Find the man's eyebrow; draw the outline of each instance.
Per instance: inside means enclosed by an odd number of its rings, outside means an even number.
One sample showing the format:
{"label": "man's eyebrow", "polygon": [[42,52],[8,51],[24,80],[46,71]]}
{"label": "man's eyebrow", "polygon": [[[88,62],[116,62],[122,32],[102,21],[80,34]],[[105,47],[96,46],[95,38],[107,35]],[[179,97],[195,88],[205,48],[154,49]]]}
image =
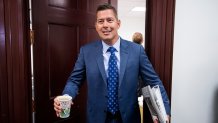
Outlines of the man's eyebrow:
{"label": "man's eyebrow", "polygon": [[101,18],[97,19],[97,21],[104,20],[108,20],[109,19],[114,20],[116,19],[112,17],[109,17],[105,18]]}
{"label": "man's eyebrow", "polygon": [[116,18],[109,17],[105,19],[110,19],[114,20]]}

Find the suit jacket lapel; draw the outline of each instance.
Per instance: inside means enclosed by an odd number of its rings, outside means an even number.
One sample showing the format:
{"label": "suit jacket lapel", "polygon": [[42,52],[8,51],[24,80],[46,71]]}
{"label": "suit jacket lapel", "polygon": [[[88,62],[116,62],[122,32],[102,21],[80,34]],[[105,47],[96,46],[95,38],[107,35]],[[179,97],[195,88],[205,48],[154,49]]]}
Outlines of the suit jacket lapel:
{"label": "suit jacket lapel", "polygon": [[[119,82],[119,86],[120,86],[125,72],[127,61],[128,63],[128,56],[129,56],[128,52],[129,52],[128,48],[128,44],[122,39],[119,40],[121,40],[120,47],[120,69]],[[104,65],[102,51],[103,53],[103,47],[101,43],[101,42],[100,40],[97,44],[96,42],[96,50],[95,55],[96,53],[96,58],[99,70],[106,85],[107,85],[107,78]]]}
{"label": "suit jacket lapel", "polygon": [[129,56],[128,52],[129,52],[128,48],[128,44],[122,39],[121,38],[120,49],[120,69],[119,82],[119,86],[120,86],[125,72],[127,61],[128,63],[128,56]]}
{"label": "suit jacket lapel", "polygon": [[107,79],[104,65],[104,62],[102,61],[104,61],[102,53],[103,52],[102,48],[103,50],[103,47],[100,40],[99,42],[98,40],[98,43],[96,43],[96,50],[95,55],[96,53],[96,58],[99,70],[106,85],[107,85],[107,80],[106,77]]}

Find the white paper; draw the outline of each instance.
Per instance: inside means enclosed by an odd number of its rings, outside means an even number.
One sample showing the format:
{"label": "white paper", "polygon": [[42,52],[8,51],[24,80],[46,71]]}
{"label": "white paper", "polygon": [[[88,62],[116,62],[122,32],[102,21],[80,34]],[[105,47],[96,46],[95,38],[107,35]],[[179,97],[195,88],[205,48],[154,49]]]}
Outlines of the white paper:
{"label": "white paper", "polygon": [[164,106],[162,97],[160,91],[159,86],[157,85],[152,88],[148,85],[148,86],[142,88],[142,93],[146,103],[152,116],[152,118],[157,117],[160,122],[161,123],[166,123],[167,121],[167,116],[166,111]]}

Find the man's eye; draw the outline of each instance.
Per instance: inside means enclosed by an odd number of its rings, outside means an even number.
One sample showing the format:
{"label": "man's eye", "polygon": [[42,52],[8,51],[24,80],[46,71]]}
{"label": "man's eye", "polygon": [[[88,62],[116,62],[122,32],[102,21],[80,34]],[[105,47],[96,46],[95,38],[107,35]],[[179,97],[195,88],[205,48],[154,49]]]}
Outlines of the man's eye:
{"label": "man's eye", "polygon": [[103,23],[103,20],[99,20],[98,23],[101,24]]}
{"label": "man's eye", "polygon": [[113,19],[107,19],[107,21],[111,23],[112,21],[113,23]]}

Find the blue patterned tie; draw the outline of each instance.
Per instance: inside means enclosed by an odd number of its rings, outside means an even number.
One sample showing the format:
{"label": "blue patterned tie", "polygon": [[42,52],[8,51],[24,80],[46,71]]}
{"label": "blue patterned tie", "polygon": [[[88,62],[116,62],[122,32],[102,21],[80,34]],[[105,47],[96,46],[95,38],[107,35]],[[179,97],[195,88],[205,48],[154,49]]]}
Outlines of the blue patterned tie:
{"label": "blue patterned tie", "polygon": [[116,49],[113,47],[109,47],[107,51],[111,53],[108,64],[108,80],[107,78],[108,86],[108,108],[109,112],[111,112],[113,114],[118,111],[118,106],[119,108],[118,103],[118,77],[119,79],[118,75],[117,58],[115,55],[115,53]]}

